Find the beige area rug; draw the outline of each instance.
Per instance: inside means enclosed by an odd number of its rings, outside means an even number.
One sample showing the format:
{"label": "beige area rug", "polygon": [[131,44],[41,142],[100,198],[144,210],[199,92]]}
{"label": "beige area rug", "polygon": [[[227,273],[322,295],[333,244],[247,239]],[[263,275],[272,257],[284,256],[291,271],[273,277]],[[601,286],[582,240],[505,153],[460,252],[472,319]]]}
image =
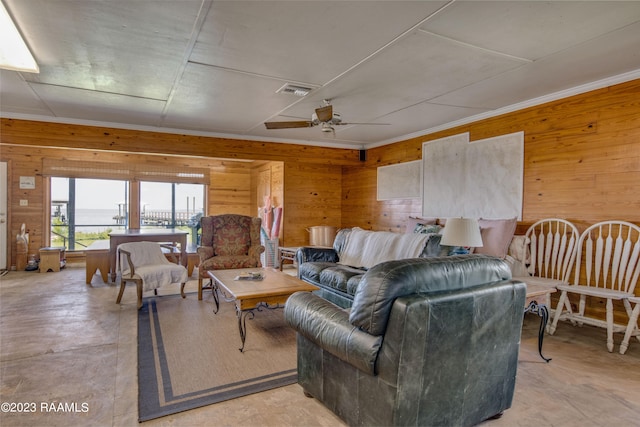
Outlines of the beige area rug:
{"label": "beige area rug", "polygon": [[189,294],[185,300],[178,295],[158,296],[144,299],[138,318],[139,421],[143,421],[291,384],[297,382],[295,332],[285,324],[282,309],[268,309],[256,310],[253,318],[249,315],[246,320],[247,336],[243,354],[239,350],[241,343],[234,303],[221,302],[218,314],[212,312],[213,304],[198,300],[195,294]]}

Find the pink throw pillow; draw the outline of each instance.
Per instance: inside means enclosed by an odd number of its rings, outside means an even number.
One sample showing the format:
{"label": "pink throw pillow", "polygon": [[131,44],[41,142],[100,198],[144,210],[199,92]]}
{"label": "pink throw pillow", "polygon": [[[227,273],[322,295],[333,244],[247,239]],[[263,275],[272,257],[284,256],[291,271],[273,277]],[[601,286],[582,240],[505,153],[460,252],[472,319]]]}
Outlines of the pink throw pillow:
{"label": "pink throw pillow", "polygon": [[497,257],[502,259],[506,258],[509,246],[515,233],[517,222],[516,218],[510,219],[478,219],[481,230],[481,234],[483,242],[483,247],[475,248],[474,253],[484,254]]}

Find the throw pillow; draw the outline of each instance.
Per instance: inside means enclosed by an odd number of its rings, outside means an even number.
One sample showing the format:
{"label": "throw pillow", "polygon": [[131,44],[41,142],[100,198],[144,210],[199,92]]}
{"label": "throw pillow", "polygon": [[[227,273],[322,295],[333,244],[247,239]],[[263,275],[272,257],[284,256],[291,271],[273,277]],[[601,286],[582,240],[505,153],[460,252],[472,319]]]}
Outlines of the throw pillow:
{"label": "throw pillow", "polygon": [[505,259],[509,246],[514,235],[517,223],[517,218],[509,219],[481,219],[478,221],[481,229],[481,234],[483,242],[483,247],[475,248],[475,253],[483,254]]}
{"label": "throw pillow", "polygon": [[436,233],[440,233],[442,229],[442,227],[438,225],[432,224],[417,223],[413,231],[414,233],[429,234]]}
{"label": "throw pillow", "polygon": [[427,242],[420,256],[420,257],[424,258],[429,257],[434,257],[449,256],[452,247],[448,246],[444,246],[440,245],[440,243],[442,236],[441,234],[431,234],[428,238]]}
{"label": "throw pillow", "polygon": [[433,225],[437,224],[437,218],[426,218],[412,217],[410,216],[407,221],[407,223],[405,231],[407,233],[413,233],[415,228],[418,223],[428,225]]}

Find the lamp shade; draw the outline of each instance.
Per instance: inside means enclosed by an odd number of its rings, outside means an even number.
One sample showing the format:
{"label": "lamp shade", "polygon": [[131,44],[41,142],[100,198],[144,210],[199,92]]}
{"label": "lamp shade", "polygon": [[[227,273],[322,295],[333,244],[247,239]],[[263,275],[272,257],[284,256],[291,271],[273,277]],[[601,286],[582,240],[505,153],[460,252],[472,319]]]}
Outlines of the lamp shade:
{"label": "lamp shade", "polygon": [[441,241],[441,245],[451,246],[474,247],[482,247],[483,245],[479,225],[477,219],[467,218],[449,218],[446,222]]}

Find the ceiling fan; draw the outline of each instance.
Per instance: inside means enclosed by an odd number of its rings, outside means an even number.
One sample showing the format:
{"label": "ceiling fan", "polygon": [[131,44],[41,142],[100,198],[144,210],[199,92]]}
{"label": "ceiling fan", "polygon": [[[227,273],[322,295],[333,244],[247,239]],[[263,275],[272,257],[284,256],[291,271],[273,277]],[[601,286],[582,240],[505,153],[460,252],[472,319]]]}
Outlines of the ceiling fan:
{"label": "ceiling fan", "polygon": [[335,136],[335,130],[333,126],[344,125],[388,125],[388,123],[352,123],[342,122],[341,115],[333,111],[333,107],[330,102],[330,100],[323,100],[323,106],[314,110],[310,121],[289,121],[265,122],[266,129],[277,129],[300,128],[313,127],[319,125],[321,125],[322,132],[332,132]]}

